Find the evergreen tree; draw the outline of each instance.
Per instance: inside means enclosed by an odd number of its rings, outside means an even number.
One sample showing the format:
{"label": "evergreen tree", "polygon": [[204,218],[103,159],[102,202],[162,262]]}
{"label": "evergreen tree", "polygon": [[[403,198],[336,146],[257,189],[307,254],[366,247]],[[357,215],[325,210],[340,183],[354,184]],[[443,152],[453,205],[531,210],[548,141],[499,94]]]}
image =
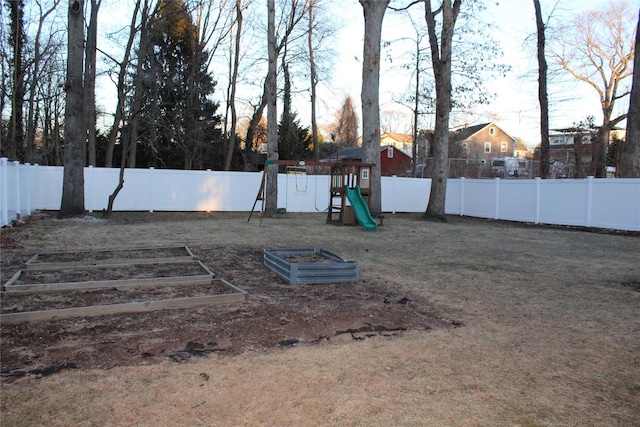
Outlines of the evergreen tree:
{"label": "evergreen tree", "polygon": [[291,111],[291,84],[288,66],[285,62],[283,68],[285,83],[284,90],[283,111],[278,129],[278,150],[280,159],[285,160],[299,160],[309,158],[312,153],[308,148],[311,142],[309,129],[301,126],[296,113]]}
{"label": "evergreen tree", "polygon": [[198,32],[183,0],[160,1],[148,29],[150,42],[146,51],[140,53],[140,59],[143,63],[142,70],[143,101],[140,114],[141,134],[146,136],[143,151],[148,157],[149,166],[191,169],[195,166],[202,168],[211,167],[211,156],[215,152],[214,143],[221,143],[221,117],[215,113],[219,105],[210,99],[216,84],[207,68],[208,53],[198,39]]}

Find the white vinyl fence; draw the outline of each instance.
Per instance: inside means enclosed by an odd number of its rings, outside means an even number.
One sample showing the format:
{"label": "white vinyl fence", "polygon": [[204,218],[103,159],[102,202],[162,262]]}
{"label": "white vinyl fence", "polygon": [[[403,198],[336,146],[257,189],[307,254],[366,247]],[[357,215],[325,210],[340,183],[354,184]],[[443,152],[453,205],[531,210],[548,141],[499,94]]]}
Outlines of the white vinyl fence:
{"label": "white vinyl fence", "polygon": [[[592,227],[634,231],[640,231],[640,179],[518,180],[460,178],[448,180],[445,212],[449,214],[535,223]],[[261,172],[192,171],[153,169],[126,169],[124,186],[114,204],[114,211],[250,211],[256,199],[262,176]],[[62,194],[63,167],[25,165],[2,158],[0,162],[0,225],[4,226],[21,216],[27,216],[34,210],[59,210]],[[329,177],[324,175],[290,175],[280,174],[278,178],[278,206],[292,212],[325,212],[329,203]],[[404,212],[424,212],[428,202],[431,179],[382,177],[382,210],[389,213]],[[85,208],[89,211],[100,211],[106,209],[109,196],[117,186],[119,169],[86,167],[85,172]],[[255,210],[261,209],[259,200]]]}

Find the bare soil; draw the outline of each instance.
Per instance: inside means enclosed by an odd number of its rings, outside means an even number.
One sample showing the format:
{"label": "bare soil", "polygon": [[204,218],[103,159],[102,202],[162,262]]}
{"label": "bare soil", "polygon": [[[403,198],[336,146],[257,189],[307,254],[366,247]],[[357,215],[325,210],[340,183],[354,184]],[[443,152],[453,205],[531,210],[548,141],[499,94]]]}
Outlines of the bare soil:
{"label": "bare soil", "polygon": [[[392,284],[379,281],[297,286],[285,285],[279,277],[264,266],[262,247],[222,245],[190,247],[191,251],[220,278],[230,279],[250,294],[249,302],[235,305],[187,310],[168,310],[160,312],[41,322],[2,327],[2,377],[11,379],[35,373],[58,372],[51,367],[61,366],[91,369],[154,363],[181,353],[181,359],[217,352],[237,354],[247,351],[298,345],[308,345],[325,341],[350,339],[359,340],[378,335],[390,336],[406,330],[427,330],[458,325],[456,321],[443,318],[422,303],[394,290]],[[212,294],[210,286],[164,286],[126,290],[110,289],[24,296],[2,296],[2,313],[110,304]],[[23,270],[15,285],[161,277],[191,276],[206,273],[195,263],[173,263],[116,267],[106,267],[44,271]],[[48,254],[41,259],[67,262],[118,257],[130,252],[129,256],[140,257],[133,251],[89,251]],[[317,254],[285,256],[290,262],[331,262],[327,258]],[[165,252],[143,249],[147,257],[161,257]],[[18,246],[7,234],[4,238],[6,246]],[[213,293],[224,293],[224,288],[217,286]],[[10,273],[11,266],[2,270]]]}
{"label": "bare soil", "polygon": [[[248,213],[117,213],[108,222],[92,217],[82,221],[59,221],[45,215],[35,215],[22,226],[1,230],[1,278],[3,284],[35,253],[187,246],[217,275],[250,293],[248,302],[185,310],[71,319],[0,327],[2,376],[0,422],[4,425],[214,425],[279,425],[518,426],[636,425],[640,415],[640,241],[638,233],[617,233],[450,217],[448,223],[423,222],[418,215],[386,215],[385,225],[374,232],[325,224],[325,214],[288,214],[247,222]],[[360,282],[290,286],[263,265],[263,249],[320,247],[360,266]]]}

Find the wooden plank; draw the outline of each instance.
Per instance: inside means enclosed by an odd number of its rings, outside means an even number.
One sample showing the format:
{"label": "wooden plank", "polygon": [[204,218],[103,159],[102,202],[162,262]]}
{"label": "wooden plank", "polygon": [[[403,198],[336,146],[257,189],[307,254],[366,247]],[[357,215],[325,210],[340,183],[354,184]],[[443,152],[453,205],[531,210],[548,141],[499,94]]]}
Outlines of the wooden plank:
{"label": "wooden plank", "polygon": [[172,263],[193,262],[194,258],[187,256],[181,257],[150,258],[130,259],[121,259],[117,258],[105,260],[80,261],[64,262],[38,263],[25,263],[25,269],[31,271],[51,271],[69,269],[77,269],[99,267],[124,267],[134,265],[163,264]]}
{"label": "wooden plank", "polygon": [[50,321],[75,317],[92,317],[106,315],[125,314],[146,312],[169,309],[179,309],[192,308],[216,304],[245,302],[247,297],[246,292],[241,293],[225,294],[197,297],[188,297],[163,300],[127,303],[108,305],[79,307],[18,313],[0,314],[0,325],[13,325],[28,322]]}
{"label": "wooden plank", "polygon": [[[130,248],[124,248],[97,250],[76,251],[72,253],[83,254],[95,254],[114,253],[113,257],[97,260],[88,260],[48,262],[37,262],[40,257],[48,255],[64,255],[66,252],[53,252],[38,254],[35,255],[24,264],[25,269],[34,269],[38,270],[59,269],[79,267],[106,266],[122,266],[134,264],[163,263],[170,263],[172,259],[179,262],[183,262],[197,260],[197,258],[187,246],[170,246],[166,247]],[[166,257],[128,258],[118,257],[117,252],[133,252],[137,251],[144,252],[162,251],[167,250],[171,251],[176,250],[183,251],[186,255],[181,255]]]}
{"label": "wooden plank", "polygon": [[15,285],[5,286],[5,291],[7,295],[23,295],[53,293],[58,293],[109,288],[124,289],[134,287],[180,286],[193,285],[206,285],[211,283],[213,275],[199,275],[197,276],[185,276],[113,280],[57,283]]}

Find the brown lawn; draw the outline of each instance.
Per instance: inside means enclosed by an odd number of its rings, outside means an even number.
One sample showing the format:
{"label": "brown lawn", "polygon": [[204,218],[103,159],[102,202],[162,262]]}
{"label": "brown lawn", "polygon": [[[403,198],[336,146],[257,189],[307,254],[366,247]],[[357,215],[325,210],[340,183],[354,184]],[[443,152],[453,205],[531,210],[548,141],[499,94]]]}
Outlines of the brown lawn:
{"label": "brown lawn", "polygon": [[[325,214],[286,214],[278,218],[246,221],[249,214],[117,213],[108,221],[60,221],[38,215],[19,228],[2,229],[1,275],[3,284],[36,253],[187,246],[216,274],[250,293],[249,302],[182,310],[73,319],[1,327],[1,426],[90,426],[94,425],[323,426],[478,426],[637,425],[640,417],[640,236],[636,233],[609,233],[451,217],[448,224],[421,222],[418,215],[388,215],[377,232],[364,232],[360,228],[325,225]],[[360,265],[359,283],[289,286],[261,264],[263,248],[309,248],[319,247]],[[28,299],[20,304],[28,311]]]}

